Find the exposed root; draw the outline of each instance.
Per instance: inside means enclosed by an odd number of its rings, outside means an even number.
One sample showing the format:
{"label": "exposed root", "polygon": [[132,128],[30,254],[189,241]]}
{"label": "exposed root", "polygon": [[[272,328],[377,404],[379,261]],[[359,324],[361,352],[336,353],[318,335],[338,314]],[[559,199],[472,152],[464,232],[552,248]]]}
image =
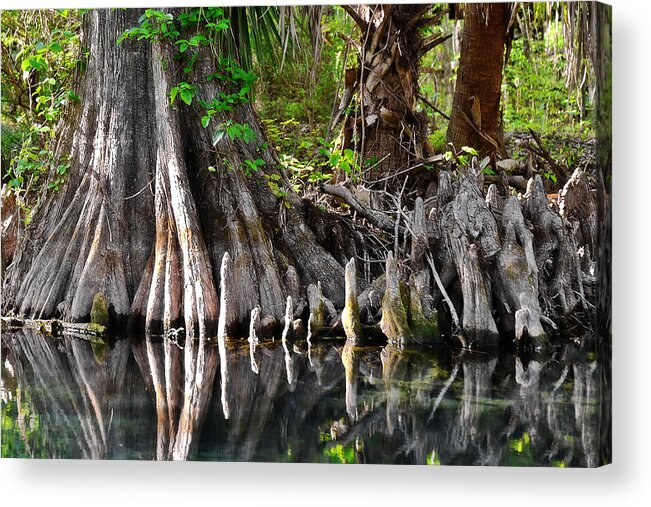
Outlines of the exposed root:
{"label": "exposed root", "polygon": [[523,206],[524,216],[533,224],[535,256],[538,269],[543,282],[540,286],[541,298],[548,306],[547,313],[553,313],[553,306],[559,306],[562,315],[569,315],[584,296],[576,245],[562,218],[548,206],[548,202],[540,176],[536,175],[529,180],[527,192],[524,197]]}

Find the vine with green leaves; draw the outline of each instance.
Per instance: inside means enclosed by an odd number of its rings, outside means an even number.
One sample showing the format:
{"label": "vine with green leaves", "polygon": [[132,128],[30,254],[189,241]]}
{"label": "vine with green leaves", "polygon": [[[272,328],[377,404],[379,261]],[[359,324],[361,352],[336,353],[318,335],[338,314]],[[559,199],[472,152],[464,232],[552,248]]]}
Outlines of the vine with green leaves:
{"label": "vine with green leaves", "polygon": [[[217,71],[203,77],[208,81],[216,80],[224,83],[227,91],[222,91],[215,97],[209,100],[198,99],[198,103],[206,113],[199,119],[203,128],[209,128],[215,118],[222,113],[232,112],[238,106],[249,102],[256,77],[255,73],[242,69],[234,59],[218,55],[217,46],[220,38],[230,27],[230,20],[225,17],[224,10],[218,7],[202,7],[191,9],[179,15],[175,21],[172,13],[148,8],[140,18],[138,26],[130,28],[123,32],[117,40],[118,45],[128,39],[159,41],[169,41],[176,49],[178,58],[184,62],[183,72],[187,75],[191,74],[199,57],[199,50],[204,47],[213,48]],[[215,147],[225,136],[232,140],[240,140],[246,144],[257,143],[258,135],[248,123],[236,123],[229,119],[213,127],[212,143]],[[169,95],[170,106],[178,105],[178,99],[187,106],[191,106],[197,93],[197,85],[187,81],[181,81],[171,88]],[[244,160],[242,167],[245,174],[250,175],[266,164],[259,158],[254,160]],[[208,166],[208,172],[216,172],[215,166]],[[233,166],[225,163],[226,168]]]}

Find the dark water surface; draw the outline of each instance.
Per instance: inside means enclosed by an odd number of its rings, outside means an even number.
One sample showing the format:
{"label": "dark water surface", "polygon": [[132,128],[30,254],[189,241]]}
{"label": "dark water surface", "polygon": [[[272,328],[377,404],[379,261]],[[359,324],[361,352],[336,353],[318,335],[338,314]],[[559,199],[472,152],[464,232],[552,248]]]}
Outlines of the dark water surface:
{"label": "dark water surface", "polygon": [[107,346],[72,337],[48,338],[26,331],[2,333],[2,457],[125,459],[192,459],[203,460],[297,462],[590,467],[604,463],[603,436],[606,432],[609,393],[601,389],[603,369],[593,354],[568,345],[548,355],[523,360],[511,354],[491,355],[438,348],[350,347],[340,340],[323,340],[308,347],[305,342],[285,348],[278,342],[260,345],[252,352],[247,342],[208,347],[204,352],[194,350],[196,376],[185,376],[184,353],[175,343],[140,339],[115,339]]}

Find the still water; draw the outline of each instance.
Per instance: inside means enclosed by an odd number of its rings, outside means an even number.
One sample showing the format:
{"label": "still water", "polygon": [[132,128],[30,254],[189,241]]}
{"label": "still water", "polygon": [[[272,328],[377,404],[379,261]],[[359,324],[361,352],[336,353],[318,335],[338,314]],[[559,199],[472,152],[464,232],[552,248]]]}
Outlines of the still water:
{"label": "still water", "polygon": [[608,451],[601,443],[606,432],[609,393],[601,387],[603,369],[594,355],[569,344],[543,357],[518,358],[512,354],[490,355],[442,348],[350,347],[341,340],[323,340],[309,347],[306,343],[284,346],[277,341],[251,348],[246,341],[195,348],[190,355],[170,340],[114,339],[107,346],[72,337],[47,338],[28,331],[2,333],[2,457],[125,459],[177,459],[243,461],[590,467],[602,464]]}

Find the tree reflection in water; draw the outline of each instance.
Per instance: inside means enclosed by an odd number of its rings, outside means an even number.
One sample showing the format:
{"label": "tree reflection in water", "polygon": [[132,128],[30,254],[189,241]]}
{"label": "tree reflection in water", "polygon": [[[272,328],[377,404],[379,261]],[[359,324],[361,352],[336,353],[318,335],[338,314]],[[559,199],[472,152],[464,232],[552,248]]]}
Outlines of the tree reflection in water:
{"label": "tree reflection in water", "polygon": [[313,344],[289,343],[226,342],[192,347],[191,355],[173,341],[153,338],[116,339],[104,346],[68,336],[57,339],[23,331],[3,335],[3,455],[54,457],[208,460],[506,465],[593,466],[600,464],[600,397],[609,393],[598,389],[600,366],[593,356],[570,345],[542,358],[455,352],[444,348],[357,347],[330,339]]}
{"label": "tree reflection in water", "polygon": [[[144,403],[141,394],[144,390],[142,378],[131,363],[129,341],[123,340],[117,341],[109,347],[93,346],[90,342],[66,336],[57,340],[42,337],[30,331],[19,331],[12,333],[2,333],[3,361],[8,368],[3,368],[3,458],[5,454],[6,440],[19,437],[5,432],[5,419],[15,416],[14,410],[22,414],[20,419],[29,420],[29,425],[38,430],[31,433],[32,441],[23,441],[24,447],[29,450],[28,455],[40,457],[100,459],[111,458],[142,458],[142,447],[152,442],[151,438],[134,439],[127,422],[137,414],[143,414],[143,418],[151,422],[150,412],[151,404]],[[4,393],[7,383],[11,376],[11,369],[15,383],[14,392]],[[11,400],[16,401],[13,411],[6,411]],[[21,432],[21,438],[27,437],[27,432]],[[34,449],[40,444],[43,449]]]}

